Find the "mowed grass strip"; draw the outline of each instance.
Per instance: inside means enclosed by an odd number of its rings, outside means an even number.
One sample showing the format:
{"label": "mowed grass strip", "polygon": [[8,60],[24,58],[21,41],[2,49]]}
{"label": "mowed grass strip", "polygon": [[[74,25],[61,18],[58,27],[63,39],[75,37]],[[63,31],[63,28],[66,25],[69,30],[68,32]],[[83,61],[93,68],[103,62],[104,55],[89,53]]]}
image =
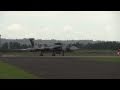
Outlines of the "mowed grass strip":
{"label": "mowed grass strip", "polygon": [[97,57],[97,60],[101,61],[100,60],[102,61],[109,62],[115,62],[120,63],[120,57],[118,56],[105,56],[107,57],[104,56],[102,57]]}
{"label": "mowed grass strip", "polygon": [[79,57],[83,60],[88,59],[86,60],[90,59],[89,60],[99,61],[102,62],[100,61],[105,62],[115,62],[120,63],[120,56],[81,56]]}
{"label": "mowed grass strip", "polygon": [[25,71],[14,66],[8,64],[0,61],[0,79],[37,79],[39,78],[29,73],[25,72]]}
{"label": "mowed grass strip", "polygon": [[[70,51],[70,52],[65,51],[65,56],[116,56],[116,51],[114,50],[78,50],[74,51]],[[0,53],[4,55],[8,55],[21,56],[39,56],[40,54],[40,52],[28,52],[26,51],[27,52],[22,51],[24,52],[20,51],[22,52],[17,51],[13,51],[9,52],[5,51],[7,52],[2,52]],[[46,52],[45,51],[44,56],[52,56],[52,52]]]}

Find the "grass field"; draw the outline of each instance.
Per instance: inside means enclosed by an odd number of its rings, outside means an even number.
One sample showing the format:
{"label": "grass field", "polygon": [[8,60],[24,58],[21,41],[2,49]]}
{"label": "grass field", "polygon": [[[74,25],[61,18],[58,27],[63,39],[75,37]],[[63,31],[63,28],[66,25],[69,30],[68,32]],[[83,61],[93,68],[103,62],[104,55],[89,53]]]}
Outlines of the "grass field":
{"label": "grass field", "polygon": [[[26,71],[31,73],[39,77],[41,77],[45,79],[66,79],[68,78],[75,79],[73,78],[80,79],[78,78],[82,79],[86,78],[95,79],[110,79],[119,79],[120,77],[120,57],[118,56],[60,56],[52,57],[54,56],[32,57],[27,56],[23,57],[7,57],[1,58],[3,62],[9,63],[11,65],[15,65],[15,66],[25,70]],[[13,69],[11,71],[9,67],[9,71],[5,69],[2,66],[1,70],[6,72],[5,73],[10,73]],[[17,77],[16,78],[22,77],[20,78],[22,78],[24,74],[20,75],[22,74],[17,73]],[[13,76],[11,76],[15,78],[14,75],[16,75],[16,73],[12,73]],[[18,72],[18,68],[17,71],[15,72]],[[5,79],[7,77],[6,75]],[[27,77],[26,75],[27,79],[29,76]],[[1,72],[3,73],[5,72]],[[5,67],[6,69],[6,66]]]}
{"label": "grass field", "polygon": [[[119,67],[120,69],[120,56],[118,56],[116,55],[116,51],[110,50],[77,50],[79,51],[65,52],[65,56],[52,56],[51,57],[52,53],[45,53],[43,57],[39,56],[40,52],[1,52],[1,55],[4,57],[0,59],[0,61],[0,79],[39,79],[37,78],[42,79],[39,77],[46,78],[67,78],[71,77],[77,78],[76,75],[80,78],[86,77],[90,75],[89,79],[91,76],[91,75],[102,78],[119,78],[120,76]],[[98,74],[98,73],[102,73],[103,74]],[[32,72],[30,73],[32,74],[28,73],[28,72]],[[3,60],[1,60],[1,59],[5,59]],[[70,72],[72,74],[69,74]],[[11,66],[14,65],[16,66]],[[25,71],[29,71],[27,72]],[[67,73],[68,71],[69,73]],[[36,74],[37,76],[35,76]],[[98,75],[100,76],[97,76]]]}
{"label": "grass field", "polygon": [[[38,79],[38,76],[39,77],[42,77],[42,79],[49,78],[86,78],[120,78],[120,56],[115,56],[111,55],[111,56],[98,55],[92,56],[94,55],[81,55],[75,56],[77,55],[65,56],[58,56],[52,57],[54,56],[33,57],[29,56],[27,52],[27,56],[25,52],[23,52],[21,53],[17,52],[17,54],[21,55],[20,57],[4,57],[0,59],[1,63],[0,61],[0,79]],[[11,65],[15,65],[16,66],[11,66]],[[29,73],[27,72],[31,72],[31,74]],[[34,55],[33,53],[30,54]],[[21,57],[22,55],[23,55],[23,57]],[[35,76],[33,75],[37,75]],[[12,54],[13,56],[13,53]],[[4,62],[6,63],[3,63]],[[20,68],[17,68],[18,67]],[[23,54],[24,53],[24,55]]]}
{"label": "grass field", "polygon": [[[96,61],[103,62],[113,62],[120,63],[120,56],[80,56],[81,59],[84,60]],[[79,56],[78,55],[78,57],[79,57]]]}
{"label": "grass field", "polygon": [[[110,50],[77,50],[79,51],[66,52],[65,50],[65,56],[116,56],[116,51]],[[2,52],[2,55],[8,55],[21,56],[39,56],[40,54],[40,52]],[[52,55],[52,51],[51,53],[44,53],[44,56],[51,56]]]}
{"label": "grass field", "polygon": [[6,63],[4,63],[0,61],[0,79],[37,79],[37,77],[22,70],[18,68],[13,66]]}

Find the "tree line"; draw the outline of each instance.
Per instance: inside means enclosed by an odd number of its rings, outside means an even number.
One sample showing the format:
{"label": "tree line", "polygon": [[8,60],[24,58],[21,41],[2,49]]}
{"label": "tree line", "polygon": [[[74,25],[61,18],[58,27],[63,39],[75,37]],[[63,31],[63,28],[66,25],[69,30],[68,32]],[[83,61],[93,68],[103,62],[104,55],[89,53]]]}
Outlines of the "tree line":
{"label": "tree line", "polygon": [[79,43],[78,42],[74,44],[73,45],[81,49],[90,49],[103,50],[118,50],[116,49],[120,48],[120,42],[110,41],[104,41],[100,42],[92,43],[85,44],[87,45]]}
{"label": "tree line", "polygon": [[[94,43],[83,44],[78,42],[73,44],[68,44],[67,49],[69,49],[69,47],[74,46],[75,46],[80,49],[90,49],[103,50],[118,50],[116,49],[120,48],[120,42],[118,42],[112,41],[114,42],[110,41],[105,41],[107,42],[103,41],[102,42],[98,42]],[[10,43],[7,42],[5,43],[1,46],[1,49],[6,49],[4,50],[11,49],[22,49],[31,48],[31,45],[21,44],[17,42],[8,42]]]}

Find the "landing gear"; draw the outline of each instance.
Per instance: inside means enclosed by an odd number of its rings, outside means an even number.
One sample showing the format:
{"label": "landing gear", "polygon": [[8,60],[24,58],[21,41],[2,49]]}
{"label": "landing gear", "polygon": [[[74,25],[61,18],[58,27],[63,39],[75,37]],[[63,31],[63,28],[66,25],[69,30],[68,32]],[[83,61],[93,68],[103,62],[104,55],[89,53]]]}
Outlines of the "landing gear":
{"label": "landing gear", "polygon": [[62,51],[62,56],[64,56],[64,51]]}
{"label": "landing gear", "polygon": [[56,56],[56,54],[58,54],[64,56],[64,51],[53,51],[52,56]]}
{"label": "landing gear", "polygon": [[[53,50],[52,52],[52,56],[56,56],[56,54],[59,54],[59,56],[64,56],[64,50],[57,50],[59,51]],[[44,56],[43,53],[46,52],[42,50],[40,53],[40,56]]]}
{"label": "landing gear", "polygon": [[43,51],[41,51],[40,54],[40,56],[43,56]]}
{"label": "landing gear", "polygon": [[53,51],[52,56],[55,56],[55,51]]}

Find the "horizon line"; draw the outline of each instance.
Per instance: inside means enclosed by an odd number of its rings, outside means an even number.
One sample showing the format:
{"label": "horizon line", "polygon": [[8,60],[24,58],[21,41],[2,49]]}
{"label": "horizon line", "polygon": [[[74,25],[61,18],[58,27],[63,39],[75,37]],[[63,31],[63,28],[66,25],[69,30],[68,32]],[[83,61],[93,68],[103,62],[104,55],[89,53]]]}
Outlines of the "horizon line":
{"label": "horizon line", "polygon": [[[87,39],[63,39],[65,40],[61,39],[42,39],[36,38],[38,39],[33,38],[36,40],[50,40],[63,41],[70,41],[74,40],[72,41],[81,40],[94,41],[113,41],[120,42],[120,41],[112,40],[99,40]],[[17,40],[22,39],[30,39],[28,38],[0,38],[3,39],[12,39],[16,40],[19,39]]]}

